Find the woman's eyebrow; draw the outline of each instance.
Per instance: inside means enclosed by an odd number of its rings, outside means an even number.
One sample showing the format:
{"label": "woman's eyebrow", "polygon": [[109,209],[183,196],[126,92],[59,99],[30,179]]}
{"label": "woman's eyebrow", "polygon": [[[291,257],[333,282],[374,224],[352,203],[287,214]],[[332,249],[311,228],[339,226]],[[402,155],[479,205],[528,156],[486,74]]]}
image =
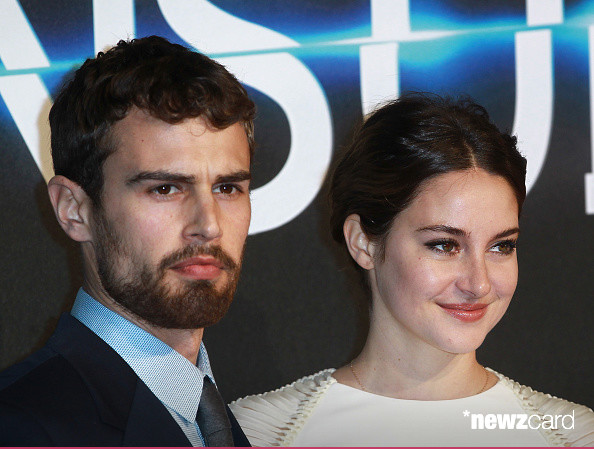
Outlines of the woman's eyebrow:
{"label": "woman's eyebrow", "polygon": [[[418,232],[430,231],[437,232],[441,232],[457,236],[467,236],[470,234],[468,232],[462,229],[450,226],[444,225],[433,225],[429,226],[422,227],[416,230]],[[520,230],[519,227],[515,227],[504,230],[493,236],[493,240],[507,237],[514,234],[519,234]]]}
{"label": "woman's eyebrow", "polygon": [[514,234],[518,234],[521,232],[520,231],[519,227],[514,227],[501,232],[494,236],[493,239],[498,239],[507,237]]}
{"label": "woman's eyebrow", "polygon": [[469,234],[462,229],[450,226],[444,225],[431,225],[423,227],[416,229],[417,232],[424,232],[429,231],[438,232],[442,232],[450,234],[457,236],[465,236]]}

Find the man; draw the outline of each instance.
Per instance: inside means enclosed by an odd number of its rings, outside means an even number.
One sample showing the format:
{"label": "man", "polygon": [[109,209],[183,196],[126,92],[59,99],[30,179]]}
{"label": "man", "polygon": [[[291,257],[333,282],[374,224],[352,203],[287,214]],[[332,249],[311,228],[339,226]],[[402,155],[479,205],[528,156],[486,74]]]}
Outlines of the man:
{"label": "man", "polygon": [[58,222],[70,238],[81,243],[85,280],[70,314],[62,315],[56,331],[43,349],[0,375],[0,445],[89,445],[228,446],[249,444],[216,389],[202,337],[204,328],[218,322],[228,309],[236,287],[251,213],[249,195],[250,165],[253,148],[254,105],[239,82],[220,65],[205,56],[154,36],[120,43],[115,48],[86,61],[57,98],[50,114],[53,159],[56,176],[49,181],[48,191]]}

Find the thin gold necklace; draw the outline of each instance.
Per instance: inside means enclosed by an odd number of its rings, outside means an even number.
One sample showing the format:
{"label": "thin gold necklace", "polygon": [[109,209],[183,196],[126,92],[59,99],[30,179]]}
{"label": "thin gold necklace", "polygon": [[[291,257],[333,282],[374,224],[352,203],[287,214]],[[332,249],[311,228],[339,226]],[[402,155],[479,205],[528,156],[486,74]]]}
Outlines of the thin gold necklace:
{"label": "thin gold necklace", "polygon": [[357,382],[363,391],[367,392],[367,390],[363,385],[356,373],[353,366],[353,362],[351,361],[349,365],[351,371]]}
{"label": "thin gold necklace", "polygon": [[482,366],[484,373],[485,371],[485,381],[483,386],[481,389],[477,394],[484,392],[487,386],[489,378],[489,374],[487,370],[483,367]]}
{"label": "thin gold necklace", "polygon": [[[358,376],[353,366],[353,362],[351,361],[349,365],[351,371],[356,381],[363,391],[368,392],[368,391],[364,386]],[[481,389],[475,394],[479,394],[485,391],[486,388],[488,383],[489,377],[488,371],[483,367],[483,368],[485,375],[485,381]]]}

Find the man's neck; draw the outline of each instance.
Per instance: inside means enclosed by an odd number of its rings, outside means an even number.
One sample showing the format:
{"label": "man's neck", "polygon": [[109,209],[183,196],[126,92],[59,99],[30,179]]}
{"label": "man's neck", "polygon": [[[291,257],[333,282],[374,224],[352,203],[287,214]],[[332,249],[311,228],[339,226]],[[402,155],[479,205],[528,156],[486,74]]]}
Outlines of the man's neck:
{"label": "man's neck", "polygon": [[194,366],[197,362],[204,330],[203,328],[195,329],[168,329],[162,328],[141,326],[139,323],[135,322],[134,323],[165,343],[191,362]]}
{"label": "man's neck", "polygon": [[101,304],[152,335],[166,344],[176,351],[195,365],[197,361],[202,340],[204,328],[190,329],[171,329],[155,326],[139,317],[123,307],[112,298],[101,288],[95,288],[92,282],[85,281],[83,287],[86,292]]}

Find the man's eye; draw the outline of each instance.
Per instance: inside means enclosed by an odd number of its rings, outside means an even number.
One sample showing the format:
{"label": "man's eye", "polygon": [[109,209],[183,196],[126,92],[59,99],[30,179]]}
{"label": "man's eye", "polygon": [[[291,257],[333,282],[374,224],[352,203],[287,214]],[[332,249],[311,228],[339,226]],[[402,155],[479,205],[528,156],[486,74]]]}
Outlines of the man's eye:
{"label": "man's eye", "polygon": [[170,195],[170,194],[179,192],[179,189],[173,185],[169,184],[164,184],[166,185],[161,185],[152,189],[152,192],[154,192],[160,195]]}
{"label": "man's eye", "polygon": [[235,185],[231,184],[223,184],[218,186],[214,189],[215,194],[216,193],[221,193],[225,195],[231,195],[239,191],[241,191]]}

